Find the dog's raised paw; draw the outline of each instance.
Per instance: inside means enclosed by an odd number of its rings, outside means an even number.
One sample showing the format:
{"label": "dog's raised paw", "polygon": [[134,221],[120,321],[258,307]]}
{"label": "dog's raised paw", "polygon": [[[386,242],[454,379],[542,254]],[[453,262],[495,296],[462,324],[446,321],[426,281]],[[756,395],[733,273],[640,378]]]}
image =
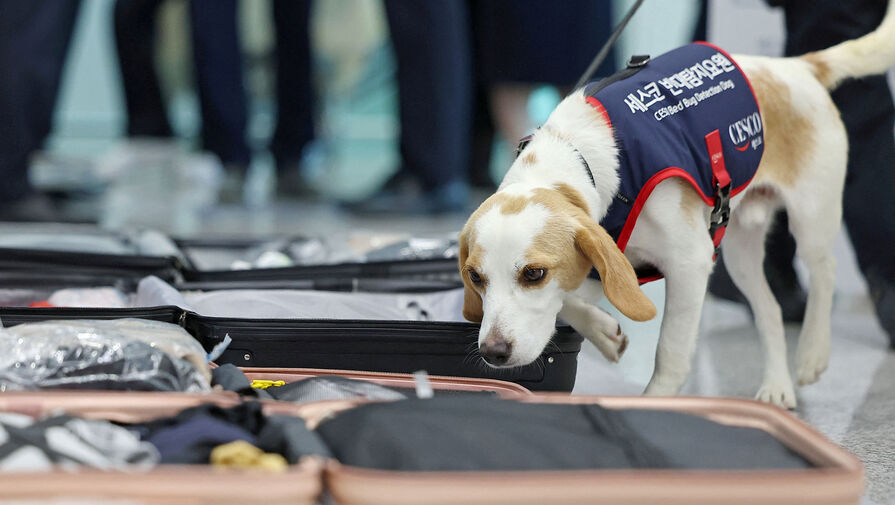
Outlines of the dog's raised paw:
{"label": "dog's raised paw", "polygon": [[817,382],[823,372],[827,369],[830,355],[830,350],[829,345],[813,344],[815,345],[800,345],[797,349],[796,361],[797,365],[797,375],[799,387]]}
{"label": "dog's raised paw", "polygon": [[617,326],[615,330],[611,332],[598,330],[594,334],[593,338],[589,338],[594,344],[609,361],[614,362],[618,361],[626,349],[629,343],[628,338],[621,330],[620,326]]}
{"label": "dog's raised paw", "polygon": [[628,336],[623,333],[621,325],[615,330],[615,335],[612,335],[606,332],[601,332],[603,336],[603,341],[605,348],[598,346],[609,361],[616,363],[621,358],[628,346]]}
{"label": "dog's raised paw", "polygon": [[618,357],[620,358],[628,347],[629,341],[627,335],[622,333],[619,326],[618,335],[621,339],[617,352]]}
{"label": "dog's raised paw", "polygon": [[793,409],[797,406],[797,402],[794,389],[790,380],[766,380],[762,385],[755,397],[757,400],[789,409]]}

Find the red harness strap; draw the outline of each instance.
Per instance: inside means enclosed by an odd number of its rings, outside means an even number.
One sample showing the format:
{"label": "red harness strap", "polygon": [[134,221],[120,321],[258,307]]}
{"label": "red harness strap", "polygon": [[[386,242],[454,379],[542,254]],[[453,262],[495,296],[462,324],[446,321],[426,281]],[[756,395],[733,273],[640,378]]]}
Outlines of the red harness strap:
{"label": "red harness strap", "polygon": [[705,136],[706,145],[708,150],[713,176],[713,185],[715,189],[714,206],[711,215],[709,232],[715,247],[715,258],[716,258],[729,221],[730,212],[729,203],[731,191],[731,178],[726,169],[719,130],[715,130]]}

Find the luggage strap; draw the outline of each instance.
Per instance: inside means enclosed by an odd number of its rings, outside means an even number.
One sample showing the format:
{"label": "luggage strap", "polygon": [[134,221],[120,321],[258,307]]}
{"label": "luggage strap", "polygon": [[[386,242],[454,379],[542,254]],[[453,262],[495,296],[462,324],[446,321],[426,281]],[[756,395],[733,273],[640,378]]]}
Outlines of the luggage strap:
{"label": "luggage strap", "polygon": [[716,129],[705,136],[706,143],[709,155],[713,176],[714,198],[714,205],[711,212],[709,232],[715,248],[713,259],[717,259],[718,254],[730,217],[731,178],[726,169],[719,130]]}
{"label": "luggage strap", "polygon": [[671,464],[661,450],[653,446],[626,423],[620,413],[597,405],[581,405],[581,409],[584,416],[597,433],[602,435],[617,445],[625,454],[632,468],[671,468]]}

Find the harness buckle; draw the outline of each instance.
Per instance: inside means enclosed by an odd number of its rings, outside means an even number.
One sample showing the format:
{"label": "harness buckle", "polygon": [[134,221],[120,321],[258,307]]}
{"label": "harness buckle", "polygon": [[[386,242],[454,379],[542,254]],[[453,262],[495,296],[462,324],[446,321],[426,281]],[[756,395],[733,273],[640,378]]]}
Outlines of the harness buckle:
{"label": "harness buckle", "polygon": [[730,215],[730,205],[729,207],[731,188],[731,184],[722,187],[717,181],[715,184],[715,203],[710,218],[710,235],[714,238],[718,229],[728,226]]}
{"label": "harness buckle", "polygon": [[638,69],[646,66],[649,62],[651,60],[650,55],[633,55],[627,63],[626,67],[629,69]]}

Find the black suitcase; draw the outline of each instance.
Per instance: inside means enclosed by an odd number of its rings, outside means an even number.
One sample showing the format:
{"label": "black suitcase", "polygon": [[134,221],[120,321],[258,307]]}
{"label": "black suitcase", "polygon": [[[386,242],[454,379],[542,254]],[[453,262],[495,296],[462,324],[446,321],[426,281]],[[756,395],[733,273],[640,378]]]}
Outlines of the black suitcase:
{"label": "black suitcase", "polygon": [[0,307],[0,319],[5,326],[45,320],[143,318],[181,325],[209,351],[229,336],[232,341],[216,362],[254,367],[317,368],[409,373],[422,369],[434,375],[487,378],[514,382],[534,391],[572,391],[577,370],[577,359],[583,339],[569,326],[559,326],[552,344],[534,364],[513,369],[493,369],[474,354],[478,335],[478,325],[468,323],[412,321],[281,319],[252,319],[207,317],[175,307],[114,309]]}
{"label": "black suitcase", "polygon": [[[256,268],[241,270],[221,268],[230,261],[208,257],[239,258],[247,251],[266,243],[281,242],[285,253],[290,244],[313,240],[296,236],[258,239],[174,239],[170,242],[177,249],[170,254],[154,256],[136,252],[120,253],[91,252],[78,249],[10,247],[0,244],[0,275],[7,275],[26,286],[29,276],[43,284],[48,276],[69,277],[73,282],[62,281],[59,285],[88,286],[76,280],[94,278],[100,283],[92,286],[116,286],[119,282],[132,283],[146,276],[154,275],[182,289],[255,289],[274,288],[348,291],[360,289],[387,291],[427,291],[435,287],[446,289],[460,285],[460,281],[455,257],[435,254],[403,256],[399,253],[372,255],[379,260],[312,264],[273,268]],[[137,250],[126,235],[80,226],[51,225],[42,233],[96,238],[108,243],[119,244],[122,251]],[[11,230],[19,229],[27,234],[27,228],[7,226]],[[358,288],[358,282],[366,285]]]}
{"label": "black suitcase", "polygon": [[23,276],[34,275],[40,280],[41,276],[84,276],[104,279],[131,280],[153,275],[170,282],[178,281],[182,270],[188,268],[175,244],[160,233],[149,231],[130,233],[106,231],[92,226],[49,223],[43,224],[18,224],[0,223],[0,272]]}

